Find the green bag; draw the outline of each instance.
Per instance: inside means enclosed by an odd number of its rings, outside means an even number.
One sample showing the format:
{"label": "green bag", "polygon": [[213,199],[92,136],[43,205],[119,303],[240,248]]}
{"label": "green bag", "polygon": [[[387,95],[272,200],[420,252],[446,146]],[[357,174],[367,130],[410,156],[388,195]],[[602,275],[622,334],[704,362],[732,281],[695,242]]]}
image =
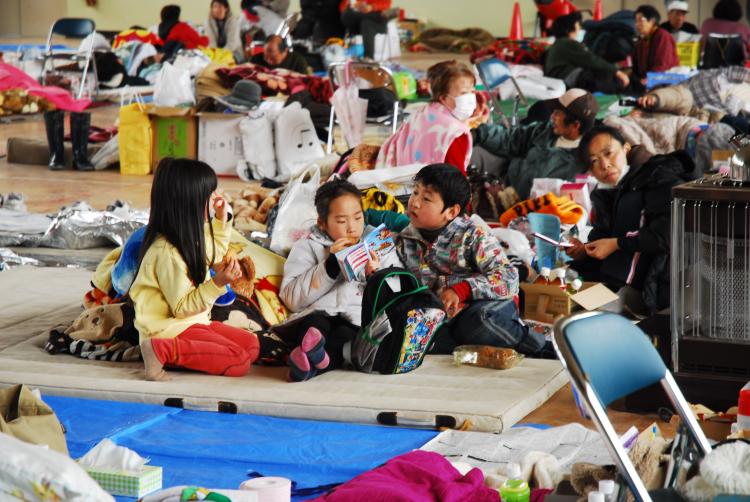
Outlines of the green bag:
{"label": "green bag", "polygon": [[399,100],[412,100],[417,98],[417,83],[415,77],[409,72],[395,72],[393,76],[396,86],[397,96]]}
{"label": "green bag", "polygon": [[48,405],[38,398],[25,385],[16,385],[11,387],[0,389],[0,432],[4,433],[26,442],[41,445],[46,445],[51,449],[67,455],[68,451],[63,427],[54,413]]}

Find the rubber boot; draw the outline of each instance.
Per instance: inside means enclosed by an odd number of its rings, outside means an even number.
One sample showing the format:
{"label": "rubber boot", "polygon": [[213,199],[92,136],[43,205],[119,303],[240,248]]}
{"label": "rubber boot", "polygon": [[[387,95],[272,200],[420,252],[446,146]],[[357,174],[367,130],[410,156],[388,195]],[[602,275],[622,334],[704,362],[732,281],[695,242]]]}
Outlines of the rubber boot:
{"label": "rubber boot", "polygon": [[91,171],[95,170],[88,158],[88,138],[91,118],[90,113],[84,112],[82,113],[71,113],[71,136],[73,147],[73,164],[75,169],[82,171]]}
{"label": "rubber boot", "polygon": [[61,170],[65,168],[64,157],[64,112],[59,110],[49,111],[44,113],[44,119],[48,145],[50,153],[50,157],[48,166],[50,170]]}

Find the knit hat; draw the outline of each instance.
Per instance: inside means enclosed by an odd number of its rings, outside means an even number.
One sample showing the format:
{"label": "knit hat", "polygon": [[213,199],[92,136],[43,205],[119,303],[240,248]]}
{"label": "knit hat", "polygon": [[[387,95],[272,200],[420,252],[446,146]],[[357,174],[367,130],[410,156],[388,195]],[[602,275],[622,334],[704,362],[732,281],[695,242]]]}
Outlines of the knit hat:
{"label": "knit hat", "polygon": [[550,110],[562,110],[581,123],[581,132],[586,131],[593,126],[596,116],[599,111],[599,106],[592,94],[584,89],[574,88],[566,92],[556,100],[549,100]]}
{"label": "knit hat", "polygon": [[260,104],[262,91],[260,86],[256,82],[248,80],[240,80],[234,84],[231,93],[227,96],[213,98],[217,101],[237,111],[248,111],[255,108]]}
{"label": "knit hat", "polygon": [[667,12],[674,10],[686,12],[690,11],[689,10],[689,5],[687,1],[675,0],[676,1],[669,2],[667,6]]}
{"label": "knit hat", "polygon": [[551,192],[543,196],[533,199],[529,199],[515,205],[503,213],[500,217],[500,223],[505,227],[516,218],[521,217],[533,212],[556,215],[560,218],[561,223],[566,224],[576,224],[580,220],[584,213],[583,207],[575,203],[568,197],[559,197]]}

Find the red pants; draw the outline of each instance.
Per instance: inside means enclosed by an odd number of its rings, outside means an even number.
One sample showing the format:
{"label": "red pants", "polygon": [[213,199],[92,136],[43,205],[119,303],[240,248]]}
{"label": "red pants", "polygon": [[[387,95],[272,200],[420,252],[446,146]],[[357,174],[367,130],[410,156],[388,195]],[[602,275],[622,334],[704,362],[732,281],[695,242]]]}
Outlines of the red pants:
{"label": "red pants", "polygon": [[152,338],[152,347],[157,357],[165,366],[180,367],[203,372],[214,375],[233,376],[243,376],[248,372],[253,362],[259,357],[259,343],[256,335],[245,330],[214,321],[209,325],[196,324],[191,326],[174,338]]}

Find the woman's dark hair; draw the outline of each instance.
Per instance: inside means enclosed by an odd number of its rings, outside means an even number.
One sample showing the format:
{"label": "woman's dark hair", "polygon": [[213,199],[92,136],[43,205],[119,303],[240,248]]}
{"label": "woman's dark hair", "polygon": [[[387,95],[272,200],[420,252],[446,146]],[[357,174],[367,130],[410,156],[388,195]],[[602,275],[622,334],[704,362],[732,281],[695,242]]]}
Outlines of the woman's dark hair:
{"label": "woman's dark hair", "polygon": [[437,102],[440,98],[449,94],[451,82],[458,77],[467,77],[476,83],[476,78],[474,72],[470,69],[466,65],[455,60],[441,62],[431,66],[427,71],[427,77],[429,82],[432,101]]}
{"label": "woman's dark hair", "polygon": [[582,23],[582,16],[579,10],[575,12],[558,17],[553,23],[550,29],[550,34],[556,38],[567,38],[570,34],[576,30],[576,23]]}
{"label": "woman's dark hair", "polygon": [[333,201],[341,196],[348,195],[354,196],[361,200],[361,193],[359,189],[351,183],[345,180],[338,178],[321,185],[316,192],[314,202],[319,219],[326,222],[330,212],[330,206]]}
{"label": "woman's dark hair", "polygon": [[588,171],[591,165],[590,153],[589,150],[591,142],[598,136],[604,134],[608,135],[623,146],[627,143],[627,142],[620,131],[610,126],[601,124],[593,127],[583,135],[579,144],[577,152],[579,160],[582,165],[582,172]]}
{"label": "woman's dark hair", "polygon": [[[140,259],[142,260],[151,244],[161,235],[178,250],[187,266],[189,277],[196,286],[205,281],[207,270],[207,253],[204,233],[205,221],[211,195],[217,189],[217,178],[212,168],[204,162],[186,159],[163,158],[159,163],[154,176],[151,192],[151,205],[149,222],[146,228]],[[215,258],[215,247],[213,241],[213,226],[209,225],[211,235],[212,253],[210,262],[212,266]]]}
{"label": "woman's dark hair", "polygon": [[160,17],[162,23],[167,22],[178,22],[181,14],[181,6],[172,4],[164,6],[161,10]]}
{"label": "woman's dark hair", "polygon": [[635,14],[641,14],[645,18],[650,21],[654,22],[655,24],[659,24],[661,18],[659,13],[657,9],[650,5],[645,4],[640,6],[636,9]]}
{"label": "woman's dark hair", "polygon": [[720,0],[714,7],[712,13],[713,17],[717,19],[731,21],[739,21],[742,17],[742,8],[740,4],[737,0]]}
{"label": "woman's dark hair", "polygon": [[469,182],[460,170],[452,165],[445,163],[429,164],[421,169],[416,175],[414,181],[431,188],[440,194],[445,208],[458,204],[461,209],[461,213],[463,213],[470,199],[471,191]]}
{"label": "woman's dark hair", "polygon": [[220,4],[228,10],[231,10],[228,0],[212,0],[210,6],[213,6],[214,3],[216,3]]}

